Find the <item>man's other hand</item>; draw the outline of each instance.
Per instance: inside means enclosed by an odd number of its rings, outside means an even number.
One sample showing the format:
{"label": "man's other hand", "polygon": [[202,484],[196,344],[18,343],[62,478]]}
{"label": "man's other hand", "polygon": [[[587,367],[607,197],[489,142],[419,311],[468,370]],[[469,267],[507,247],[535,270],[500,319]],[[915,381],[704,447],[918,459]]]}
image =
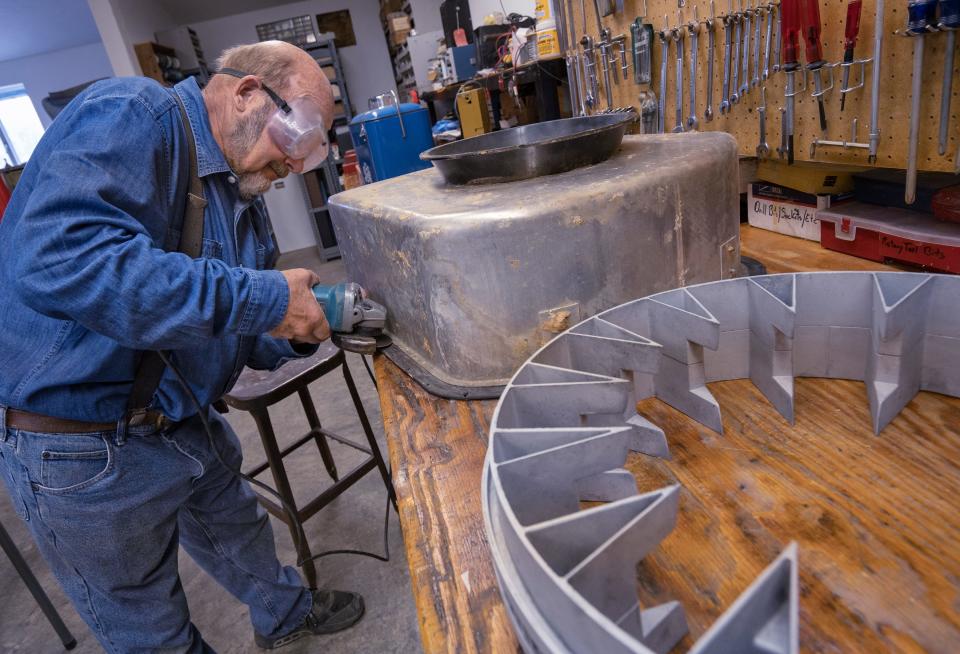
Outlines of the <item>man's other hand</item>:
{"label": "man's other hand", "polygon": [[309,343],[319,343],[329,338],[331,334],[324,312],[312,292],[312,287],[321,281],[313,271],[301,268],[282,271],[289,289],[289,300],[286,313],[280,324],[270,332],[271,336]]}

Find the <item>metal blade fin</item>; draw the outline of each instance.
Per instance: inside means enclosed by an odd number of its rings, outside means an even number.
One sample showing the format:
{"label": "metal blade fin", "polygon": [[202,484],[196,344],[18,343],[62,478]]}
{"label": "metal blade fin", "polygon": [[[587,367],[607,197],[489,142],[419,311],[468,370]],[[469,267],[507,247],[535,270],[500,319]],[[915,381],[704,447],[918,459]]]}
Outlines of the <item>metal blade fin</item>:
{"label": "metal blade fin", "polygon": [[[504,492],[521,524],[532,524],[579,511],[579,498],[576,480],[622,467],[626,460],[629,429],[620,429],[585,437],[556,447],[501,463],[497,467]],[[568,435],[572,439],[578,437],[575,432]]]}
{"label": "metal blade fin", "polygon": [[580,501],[589,501],[610,502],[623,499],[637,495],[638,491],[636,480],[631,472],[622,468],[608,470],[595,475],[577,480],[576,486]]}
{"label": "metal blade fin", "polygon": [[913,398],[921,387],[924,337],[926,330],[926,316],[932,287],[932,276],[898,273],[875,273],[873,293],[873,324],[872,345],[865,378],[874,431],[878,434]]}
{"label": "metal blade fin", "polygon": [[796,289],[793,275],[781,275],[750,279],[749,292],[750,356],[750,378],[753,383],[788,422],[794,423],[793,337],[796,315]]}
{"label": "metal blade fin", "polygon": [[504,428],[543,427],[576,427],[585,426],[585,416],[596,413],[621,417],[632,398],[630,383],[626,380],[579,373],[597,380],[568,383],[544,383],[512,386],[512,392],[504,396],[499,408],[499,425]]}
{"label": "metal blade fin", "polygon": [[633,570],[637,563],[669,534],[675,524],[679,497],[679,486],[671,486],[654,492],[636,496],[529,527],[526,533],[531,543],[554,571],[565,578],[594,607],[657,652],[668,652],[687,632],[682,606],[674,602],[641,612],[637,598]]}
{"label": "metal blade fin", "polygon": [[776,560],[743,592],[729,609],[708,630],[690,650],[690,654],[799,654],[799,594],[797,544],[792,542]]}

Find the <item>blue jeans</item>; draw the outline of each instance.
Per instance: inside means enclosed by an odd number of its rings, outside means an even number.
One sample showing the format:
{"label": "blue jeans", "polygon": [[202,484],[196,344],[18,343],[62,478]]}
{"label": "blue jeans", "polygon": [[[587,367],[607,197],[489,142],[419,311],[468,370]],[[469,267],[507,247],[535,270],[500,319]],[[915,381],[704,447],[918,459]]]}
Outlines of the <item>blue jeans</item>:
{"label": "blue jeans", "polygon": [[[213,453],[197,415],[162,434],[149,427],[128,429],[124,436],[113,431],[78,435],[33,433],[5,428],[5,409],[0,406],[0,470],[17,513],[26,521],[41,551],[72,602],[107,652],[212,652],[192,623],[178,573],[178,545],[235,597],[247,605],[255,632],[268,636],[282,636],[299,625],[311,608],[312,599],[294,568],[281,566],[276,557],[271,525],[249,486],[229,473]],[[220,457],[235,469],[241,463],[241,450],[236,436],[223,417],[211,410],[210,419]]]}

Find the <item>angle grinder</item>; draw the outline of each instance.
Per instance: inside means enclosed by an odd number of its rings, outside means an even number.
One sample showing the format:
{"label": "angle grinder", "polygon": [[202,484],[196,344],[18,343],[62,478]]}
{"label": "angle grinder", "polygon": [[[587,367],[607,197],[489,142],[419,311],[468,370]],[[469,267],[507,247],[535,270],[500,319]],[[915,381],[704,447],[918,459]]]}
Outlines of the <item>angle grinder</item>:
{"label": "angle grinder", "polygon": [[332,333],[331,339],[336,346],[344,350],[364,354],[374,354],[376,350],[389,346],[393,341],[383,332],[386,318],[386,309],[381,305],[365,297],[365,293],[361,286],[354,282],[343,282],[332,286],[318,285],[312,287],[313,294],[323,309]]}

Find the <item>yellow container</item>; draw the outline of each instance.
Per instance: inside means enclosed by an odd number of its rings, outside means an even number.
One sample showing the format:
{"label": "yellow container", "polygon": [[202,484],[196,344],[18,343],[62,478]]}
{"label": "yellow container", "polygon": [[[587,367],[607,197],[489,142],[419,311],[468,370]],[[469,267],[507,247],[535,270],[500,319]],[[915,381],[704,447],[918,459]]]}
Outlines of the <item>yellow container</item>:
{"label": "yellow container", "polygon": [[539,22],[551,19],[551,9],[550,0],[536,0],[535,5],[535,19],[539,24]]}
{"label": "yellow container", "polygon": [[557,29],[553,20],[548,20],[537,23],[537,54],[538,58],[542,58],[559,55],[560,51]]}

